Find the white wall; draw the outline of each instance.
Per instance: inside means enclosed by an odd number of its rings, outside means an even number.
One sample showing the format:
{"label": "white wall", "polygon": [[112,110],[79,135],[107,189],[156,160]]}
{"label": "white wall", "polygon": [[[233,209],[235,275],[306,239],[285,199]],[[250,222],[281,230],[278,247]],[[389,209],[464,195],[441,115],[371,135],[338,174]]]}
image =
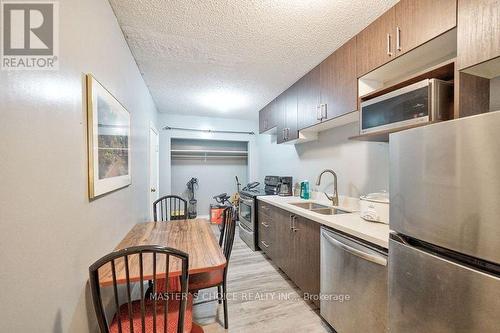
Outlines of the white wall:
{"label": "white wall", "polygon": [[[33,71],[11,72],[0,72],[0,185],[0,283],[2,287],[0,307],[1,332],[83,332],[94,331],[96,325],[87,290],[88,268],[92,262],[112,250],[134,224],[148,219],[149,210],[148,193],[148,128],[151,120],[156,121],[156,109],[107,0],[60,0],[60,70],[52,72]],[[91,202],[88,201],[87,186],[86,120],[82,97],[82,73],[91,73],[113,93],[131,113],[132,185]]]}
{"label": "white wall", "polygon": [[195,192],[195,197],[197,200],[197,210],[198,216],[204,216],[209,215],[209,205],[216,202],[212,197],[226,191],[230,196],[237,191],[235,176],[237,176],[242,184],[247,183],[247,161],[242,159],[220,160],[184,160],[174,159],[172,162],[172,194],[176,194],[188,199],[186,183],[193,177],[198,178],[199,183],[199,187]]}
{"label": "white wall", "polygon": [[[160,196],[172,193],[171,174],[171,159],[170,155],[171,143],[171,138],[202,139],[239,141],[247,141],[249,154],[248,161],[248,177],[249,181],[259,180],[258,159],[259,155],[256,140],[256,135],[240,134],[227,134],[207,133],[173,130],[160,130]],[[256,121],[210,117],[188,116],[172,114],[162,114],[160,113],[158,117],[158,123],[161,129],[166,126],[201,129],[240,131],[253,131],[258,133],[258,122]],[[212,181],[216,182],[218,181],[215,177]]]}
{"label": "white wall", "polygon": [[[276,145],[276,136],[266,135],[259,135],[258,140],[259,162],[259,174],[261,180],[266,175],[291,176],[295,179],[293,183],[304,180],[309,180],[312,189],[314,189],[316,180],[321,171],[327,168],[332,169],[338,174],[338,180],[339,194],[356,197],[362,194],[384,190],[388,190],[389,167],[389,149],[387,143],[363,142],[348,140],[348,137],[359,134],[359,125],[356,123],[319,133],[319,140],[296,145]],[[333,176],[326,174],[323,179],[322,183],[318,190],[332,192],[333,187]]]}

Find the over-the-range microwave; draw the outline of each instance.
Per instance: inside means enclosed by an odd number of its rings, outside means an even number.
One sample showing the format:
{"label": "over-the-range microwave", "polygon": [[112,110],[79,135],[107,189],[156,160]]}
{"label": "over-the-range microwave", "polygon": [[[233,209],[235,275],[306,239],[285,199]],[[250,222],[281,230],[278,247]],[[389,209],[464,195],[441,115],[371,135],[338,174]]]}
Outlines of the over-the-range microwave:
{"label": "over-the-range microwave", "polygon": [[361,102],[360,123],[360,133],[364,134],[400,128],[416,124],[446,120],[450,119],[453,106],[453,83],[437,79],[426,79],[421,81],[366,101]]}

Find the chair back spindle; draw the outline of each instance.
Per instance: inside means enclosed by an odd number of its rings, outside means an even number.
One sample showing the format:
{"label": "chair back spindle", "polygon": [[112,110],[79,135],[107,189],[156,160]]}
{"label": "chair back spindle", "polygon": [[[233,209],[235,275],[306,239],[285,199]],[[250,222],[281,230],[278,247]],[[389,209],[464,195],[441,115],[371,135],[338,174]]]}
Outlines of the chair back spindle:
{"label": "chair back spindle", "polygon": [[[127,248],[113,252],[101,258],[89,267],[90,283],[94,307],[101,332],[110,333],[110,325],[106,317],[102,297],[99,276],[99,270],[110,264],[113,287],[113,296],[116,313],[113,323],[117,325],[117,332],[139,332],[146,333],[147,319],[152,314],[152,333],[167,333],[169,298],[175,296],[180,298],[177,322],[177,333],[184,333],[185,315],[188,297],[188,269],[189,263],[188,254],[171,248],[153,245],[146,245]],[[156,290],[156,283],[157,277],[166,278],[168,291],[169,271],[171,256],[180,261],[182,268],[180,279],[180,293],[173,295],[157,295]],[[152,258],[152,278],[154,282],[154,288],[153,299],[145,300],[144,284],[145,280],[144,263],[148,255]],[[132,301],[130,275],[131,263],[138,262],[140,279],[140,302]],[[123,277],[117,277],[117,265],[121,265],[119,261],[123,261],[126,284],[126,305],[119,303],[118,284]],[[158,306],[163,306],[163,311],[158,313]],[[140,321],[134,317],[140,311]],[[164,319],[157,321],[157,315],[161,315]],[[160,270],[162,261],[165,265],[164,270]]]}
{"label": "chair back spindle", "polygon": [[223,240],[221,237],[220,242],[223,246],[222,245],[223,252],[227,262],[225,271],[227,269],[230,258],[234,242],[235,233],[236,227],[235,213],[233,207],[229,207],[224,210],[224,217]]}
{"label": "chair back spindle", "polygon": [[188,214],[187,209],[187,201],[179,196],[173,195],[169,195],[162,197],[153,202],[153,211],[154,221],[164,221],[179,220],[183,220],[187,219]]}

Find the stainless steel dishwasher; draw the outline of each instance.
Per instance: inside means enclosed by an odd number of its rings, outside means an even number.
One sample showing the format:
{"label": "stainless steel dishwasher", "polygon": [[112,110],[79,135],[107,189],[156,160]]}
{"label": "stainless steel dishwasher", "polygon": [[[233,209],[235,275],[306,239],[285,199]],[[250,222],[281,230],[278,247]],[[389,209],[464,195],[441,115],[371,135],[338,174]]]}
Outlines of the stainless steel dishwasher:
{"label": "stainless steel dishwasher", "polygon": [[321,227],[321,293],[320,312],[322,317],[339,333],[351,333],[368,332],[375,333],[387,331],[387,252],[354,239],[340,234],[329,229]]}

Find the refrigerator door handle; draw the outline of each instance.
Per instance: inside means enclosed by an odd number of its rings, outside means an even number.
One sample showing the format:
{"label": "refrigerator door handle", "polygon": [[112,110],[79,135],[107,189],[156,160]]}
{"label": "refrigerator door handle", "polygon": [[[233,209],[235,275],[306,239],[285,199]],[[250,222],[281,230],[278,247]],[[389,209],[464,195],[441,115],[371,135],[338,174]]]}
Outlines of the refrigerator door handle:
{"label": "refrigerator door handle", "polygon": [[324,232],[323,235],[331,244],[336,246],[349,253],[363,259],[374,263],[383,266],[387,266],[387,259],[377,256],[366,253],[360,250],[356,249],[341,242],[333,238]]}

